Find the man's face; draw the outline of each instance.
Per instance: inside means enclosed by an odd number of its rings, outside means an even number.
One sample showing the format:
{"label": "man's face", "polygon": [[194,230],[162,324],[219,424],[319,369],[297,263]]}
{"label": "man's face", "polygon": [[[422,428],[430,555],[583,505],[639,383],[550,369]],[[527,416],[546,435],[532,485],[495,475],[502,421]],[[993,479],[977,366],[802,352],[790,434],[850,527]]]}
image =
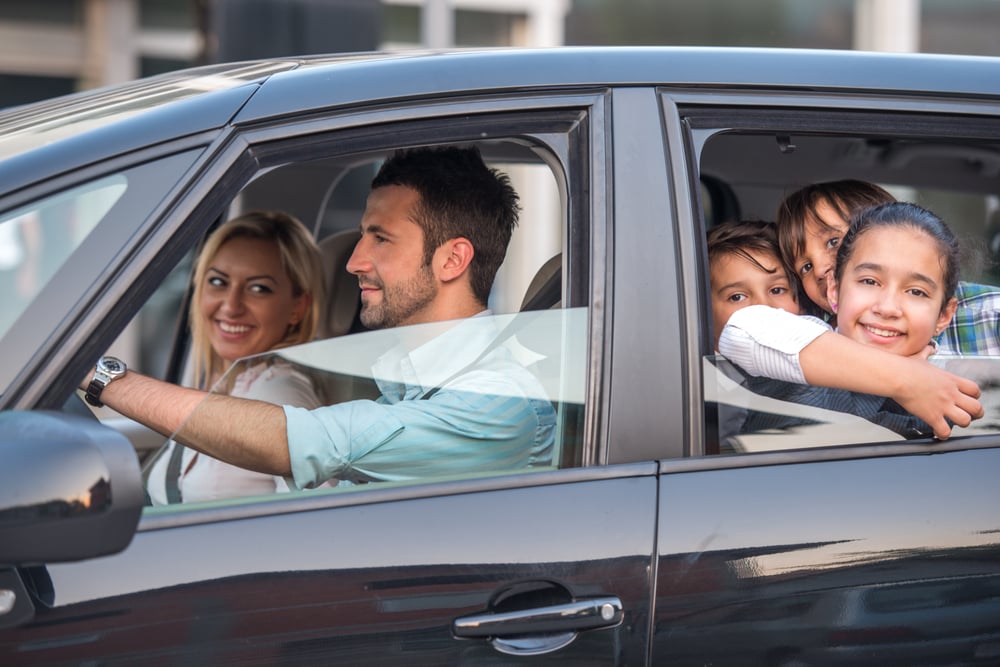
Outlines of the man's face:
{"label": "man's face", "polygon": [[799,309],[787,275],[777,256],[770,253],[748,250],[748,254],[762,266],[758,266],[741,255],[729,253],[714,258],[710,267],[711,295],[716,347],[723,328],[734,312],[747,306],[762,304],[799,314]]}
{"label": "man's face", "polygon": [[430,306],[438,295],[437,281],[431,266],[424,264],[424,232],[414,220],[413,214],[420,201],[419,193],[408,187],[391,185],[375,189],[370,193],[361,225],[362,236],[347,264],[348,271],[358,276],[362,299],[361,321],[367,328],[374,329],[392,327],[430,321]]}

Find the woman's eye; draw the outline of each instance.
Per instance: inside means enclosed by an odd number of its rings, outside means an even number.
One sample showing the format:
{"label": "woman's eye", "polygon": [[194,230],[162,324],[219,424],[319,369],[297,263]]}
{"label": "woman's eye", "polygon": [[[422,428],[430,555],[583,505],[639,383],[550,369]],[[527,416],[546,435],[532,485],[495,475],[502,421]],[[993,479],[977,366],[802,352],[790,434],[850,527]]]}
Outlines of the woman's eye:
{"label": "woman's eye", "polygon": [[218,276],[208,277],[207,282],[209,286],[216,287],[226,287],[226,281]]}
{"label": "woman's eye", "polygon": [[261,284],[254,284],[249,287],[249,292],[257,294],[270,294],[274,292],[269,286]]}

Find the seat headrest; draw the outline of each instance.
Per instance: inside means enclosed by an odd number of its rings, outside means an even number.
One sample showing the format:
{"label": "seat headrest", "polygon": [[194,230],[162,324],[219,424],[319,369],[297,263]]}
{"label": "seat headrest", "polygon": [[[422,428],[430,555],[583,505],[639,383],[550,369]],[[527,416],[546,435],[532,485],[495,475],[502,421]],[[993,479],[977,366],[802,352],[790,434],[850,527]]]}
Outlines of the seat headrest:
{"label": "seat headrest", "polygon": [[360,230],[345,230],[326,237],[318,243],[323,263],[326,299],[317,330],[317,338],[339,337],[351,331],[360,310],[360,290],[357,277],[347,272],[346,265],[361,235]]}
{"label": "seat headrest", "polygon": [[562,254],[559,253],[548,260],[539,268],[529,285],[523,298],[520,311],[540,310],[558,307],[561,305],[562,291]]}

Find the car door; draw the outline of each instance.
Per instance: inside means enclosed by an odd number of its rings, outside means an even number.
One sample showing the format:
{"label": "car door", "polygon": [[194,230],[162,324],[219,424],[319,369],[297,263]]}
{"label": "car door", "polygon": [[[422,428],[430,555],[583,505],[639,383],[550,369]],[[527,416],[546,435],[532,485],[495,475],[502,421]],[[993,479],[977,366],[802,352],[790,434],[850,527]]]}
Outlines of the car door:
{"label": "car door", "polygon": [[[259,173],[272,176],[285,167],[364,158],[400,146],[473,142],[488,136],[482,150],[508,150],[514,163],[524,155],[554,173],[562,273],[558,292],[564,313],[578,313],[574,331],[558,334],[583,341],[573,349],[578,367],[557,369],[556,380],[569,382],[570,394],[552,399],[568,405],[560,463],[544,470],[436,480],[418,484],[372,484],[314,493],[145,509],[133,541],[122,553],[78,562],[28,564],[16,570],[35,607],[32,620],[0,630],[0,661],[31,665],[95,660],[104,663],[193,663],[476,664],[535,654],[570,664],[645,663],[649,640],[657,486],[655,462],[604,465],[613,447],[602,430],[607,360],[602,354],[609,313],[598,296],[610,280],[606,273],[606,199],[609,180],[603,160],[613,141],[604,123],[608,93],[571,91],[532,96],[503,94],[493,103],[479,90],[468,106],[461,100],[407,102],[404,109],[387,104],[379,112],[340,110],[323,118],[250,124],[218,150],[178,210],[204,213],[180,222],[190,236]],[[524,285],[540,262],[519,271]],[[523,246],[538,245],[530,235]]]}
{"label": "car door", "polygon": [[[689,377],[701,379],[705,413],[688,458],[661,462],[653,661],[674,664],[987,664],[1000,656],[1000,511],[1000,487],[994,482],[1000,459],[993,390],[996,360],[963,359],[964,367],[950,366],[981,381],[987,417],[966,430],[956,429],[949,441],[907,440],[851,416],[830,417],[793,404],[775,405],[719,377],[711,346],[711,324],[705,305],[690,323],[688,340],[699,349],[701,369]],[[661,101],[668,124],[681,127],[692,149],[686,165],[675,161],[676,171],[690,170],[685,187],[692,202],[708,202],[704,176],[749,219],[768,216],[782,196],[805,183],[840,178],[857,178],[899,187],[898,196],[934,203],[955,227],[981,233],[973,215],[998,194],[996,178],[966,167],[972,155],[995,151],[1000,137],[996,105],[930,102],[915,93],[877,101],[840,94],[783,97],[781,113],[768,107],[767,94],[722,93],[732,107],[696,110],[684,103],[708,100],[697,94],[665,94]],[[740,435],[735,444],[722,438],[719,411],[725,404],[807,419],[800,427]],[[697,207],[678,216],[677,224],[698,229],[713,222],[708,210]],[[704,259],[702,230],[685,257]],[[704,278],[688,283],[688,293],[707,298]],[[924,101],[934,112],[898,115],[898,108],[914,108]],[[962,275],[988,280],[967,263]],[[683,276],[708,275],[704,266]]]}

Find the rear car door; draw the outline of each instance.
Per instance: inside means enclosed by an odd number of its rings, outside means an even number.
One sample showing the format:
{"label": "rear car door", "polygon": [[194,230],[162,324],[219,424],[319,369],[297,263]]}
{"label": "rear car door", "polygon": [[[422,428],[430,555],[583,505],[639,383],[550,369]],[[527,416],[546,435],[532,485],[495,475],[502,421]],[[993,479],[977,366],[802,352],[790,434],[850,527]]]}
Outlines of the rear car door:
{"label": "rear car door", "polygon": [[[682,274],[689,295],[700,295],[689,328],[688,349],[702,358],[689,377],[701,382],[705,416],[694,422],[691,450],[661,463],[653,661],[674,664],[989,664],[1000,655],[1000,488],[994,480],[1000,467],[1000,436],[996,435],[995,361],[966,359],[956,372],[971,373],[981,383],[987,416],[968,430],[956,429],[949,441],[889,439],[864,421],[824,424],[821,417],[806,426],[745,435],[734,445],[719,437],[718,406],[735,399],[713,366],[711,324],[707,306],[704,229],[733,215],[745,219],[772,219],[782,196],[807,183],[852,177],[891,186],[898,198],[917,201],[935,209],[971,245],[982,243],[1000,187],[993,170],[982,169],[982,159],[994,164],[1000,139],[1000,106],[913,94],[886,98],[849,92],[781,95],[780,106],[764,92],[717,92],[710,100],[697,92],[668,92],[661,99],[666,124],[681,131],[692,151],[686,162],[674,160],[675,174],[688,169],[688,178],[673,180],[695,206],[677,214],[678,242],[699,265]],[[962,266],[963,279],[996,284],[997,276],[970,263]],[[786,404],[778,413],[813,418],[802,406]],[[740,398],[753,409],[756,396]],[[687,225],[699,232],[687,239]]]}

